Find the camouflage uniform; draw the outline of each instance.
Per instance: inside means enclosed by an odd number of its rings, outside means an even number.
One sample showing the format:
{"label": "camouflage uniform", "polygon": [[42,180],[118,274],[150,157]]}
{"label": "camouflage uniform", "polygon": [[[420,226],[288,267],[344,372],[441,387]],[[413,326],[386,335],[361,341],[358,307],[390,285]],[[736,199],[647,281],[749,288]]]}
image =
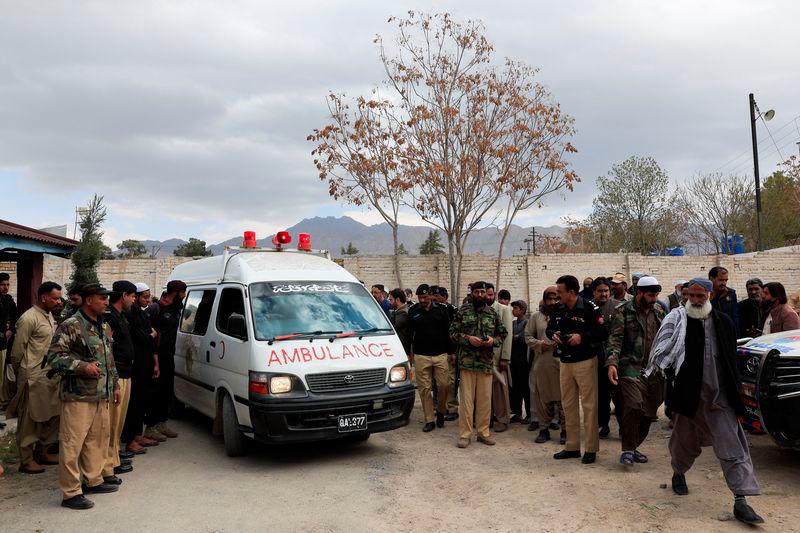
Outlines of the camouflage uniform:
{"label": "camouflage uniform", "polygon": [[617,308],[613,317],[606,349],[606,367],[616,366],[618,370],[622,418],[621,425],[622,451],[635,451],[648,435],[650,426],[653,420],[657,419],[657,412],[664,398],[664,380],[659,374],[644,378],[640,373],[647,366],[651,347],[665,314],[661,306],[656,305],[646,314],[633,298]]}
{"label": "camouflage uniform", "polygon": [[493,347],[500,347],[508,333],[496,311],[487,306],[477,311],[471,304],[465,304],[458,309],[450,328],[450,337],[457,347],[457,355],[461,372],[459,388],[459,424],[460,438],[470,440],[472,432],[473,413],[475,417],[475,424],[479,438],[488,438],[491,412],[492,377],[494,362],[493,348],[478,348],[469,344],[468,336],[480,337],[487,336],[493,338]]}
{"label": "camouflage uniform", "polygon": [[[102,471],[106,460],[110,433],[109,412],[109,401],[113,401],[113,392],[118,389],[118,377],[111,349],[111,339],[102,316],[95,323],[83,311],[79,311],[58,326],[48,354],[49,363],[55,373],[62,375],[61,390],[62,409],[60,427],[59,486],[66,499],[82,494],[81,473],[85,478],[87,485],[92,487],[103,483]],[[96,379],[85,375],[84,367],[99,364],[100,374]]]}

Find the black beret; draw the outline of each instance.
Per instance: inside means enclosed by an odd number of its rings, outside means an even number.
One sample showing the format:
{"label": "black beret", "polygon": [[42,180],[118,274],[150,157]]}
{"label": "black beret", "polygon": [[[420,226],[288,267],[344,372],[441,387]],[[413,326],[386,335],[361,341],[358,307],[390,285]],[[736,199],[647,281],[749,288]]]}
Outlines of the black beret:
{"label": "black beret", "polygon": [[415,294],[419,296],[420,295],[428,295],[430,292],[430,286],[427,284],[420,284],[417,288]]}
{"label": "black beret", "polygon": [[111,292],[100,284],[98,283],[91,283],[85,285],[80,288],[80,297],[84,298],[95,295],[107,295]]}
{"label": "black beret", "polygon": [[482,281],[472,282],[471,289],[472,291],[480,289],[484,290],[489,288],[489,284],[486,282]]}
{"label": "black beret", "polygon": [[112,285],[112,291],[118,293],[124,294],[135,293],[137,292],[135,284],[129,281],[125,280],[115,281]]}

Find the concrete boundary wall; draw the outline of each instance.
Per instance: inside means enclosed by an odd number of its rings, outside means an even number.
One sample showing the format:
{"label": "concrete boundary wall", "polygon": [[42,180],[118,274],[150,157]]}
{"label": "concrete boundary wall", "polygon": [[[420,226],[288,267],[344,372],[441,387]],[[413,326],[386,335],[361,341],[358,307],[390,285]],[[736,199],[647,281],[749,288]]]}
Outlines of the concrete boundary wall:
{"label": "concrete boundary wall", "polygon": [[[543,289],[564,274],[572,274],[580,279],[623,272],[629,279],[632,272],[645,272],[658,278],[667,293],[671,292],[674,280],[706,275],[709,269],[720,264],[730,271],[730,285],[744,297],[744,284],[750,277],[760,277],[764,282],[775,281],[783,283],[790,294],[800,288],[800,253],[763,252],[736,256],[708,256],[652,257],[629,254],[554,254],[515,256],[503,259],[499,287],[508,289],[514,299],[518,298],[538,302]],[[97,271],[101,282],[109,287],[113,281],[120,279],[147,283],[156,295],[164,288],[168,275],[176,265],[194,259],[177,257],[167,257],[158,259],[102,260]],[[404,286],[414,289],[421,283],[444,285],[453,293],[449,279],[449,267],[446,255],[435,256],[404,256],[400,258],[400,269]],[[341,259],[342,265],[368,286],[379,282],[392,288],[397,285],[393,258],[389,256],[354,256]],[[471,255],[464,258],[462,277],[462,297],[468,282],[480,279],[494,282],[497,259],[482,255]],[[64,286],[68,285],[71,272],[71,261],[51,256],[45,256],[44,279],[55,281]],[[12,273],[12,295],[16,290],[14,263],[0,263],[0,271]]]}

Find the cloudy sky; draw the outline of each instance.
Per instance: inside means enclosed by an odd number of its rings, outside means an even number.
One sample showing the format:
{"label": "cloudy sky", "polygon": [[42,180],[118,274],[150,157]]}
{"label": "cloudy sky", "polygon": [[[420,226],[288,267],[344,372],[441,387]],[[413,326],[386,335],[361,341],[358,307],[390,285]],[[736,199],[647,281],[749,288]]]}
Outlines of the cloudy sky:
{"label": "cloudy sky", "polygon": [[777,115],[767,126],[758,122],[762,176],[774,170],[781,157],[797,153],[800,139],[800,103],[798,96],[800,2],[792,1],[601,1],[547,2],[465,1],[438,2],[254,1],[19,2],[0,1],[0,218],[36,227],[73,222],[75,206],[85,204],[94,192],[104,195],[110,211],[105,240],[113,246],[124,238],[199,237],[214,243],[254,228],[261,237],[306,217],[348,214],[369,224],[380,221],[373,215],[332,201],[316,175],[306,135],[326,121],[325,95],[332,90],[364,95],[382,78],[373,35],[392,36],[387,18],[409,10],[450,11],[456,19],[481,18],[499,59],[508,56],[541,68],[539,81],[547,85],[577,125],[575,167],[583,180],[574,193],[551,199],[547,207],[523,214],[520,224],[554,225],[566,214],[586,215],[594,193],[594,178],[632,154],[655,156],[676,183],[698,172],[722,171],[753,175],[747,95],[753,91],[763,111],[774,107]]}

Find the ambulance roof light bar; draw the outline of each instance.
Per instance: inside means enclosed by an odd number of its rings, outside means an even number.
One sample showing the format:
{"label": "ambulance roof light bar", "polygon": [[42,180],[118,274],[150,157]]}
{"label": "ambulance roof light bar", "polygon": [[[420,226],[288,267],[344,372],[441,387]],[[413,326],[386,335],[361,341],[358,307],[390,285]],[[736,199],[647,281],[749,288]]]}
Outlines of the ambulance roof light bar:
{"label": "ambulance roof light bar", "polygon": [[248,249],[257,247],[257,243],[256,234],[254,231],[244,231],[244,237],[243,241],[242,248],[248,248]]}
{"label": "ambulance roof light bar", "polygon": [[310,234],[306,233],[298,233],[298,243],[297,250],[309,252],[312,250],[311,245],[311,238]]}

